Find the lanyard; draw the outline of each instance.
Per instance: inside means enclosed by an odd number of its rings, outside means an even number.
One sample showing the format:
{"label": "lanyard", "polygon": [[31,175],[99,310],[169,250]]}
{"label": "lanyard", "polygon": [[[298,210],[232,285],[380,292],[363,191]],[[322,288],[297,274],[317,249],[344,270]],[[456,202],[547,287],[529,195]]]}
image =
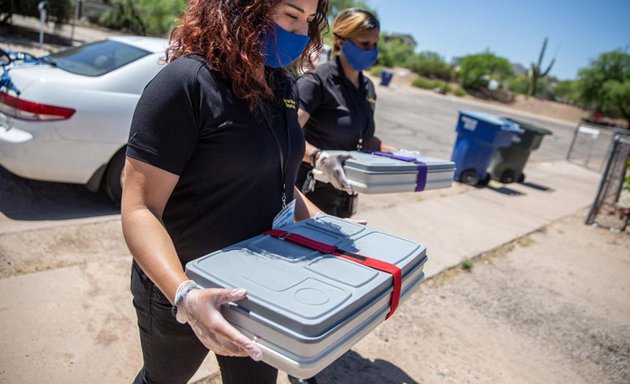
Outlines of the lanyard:
{"label": "lanyard", "polygon": [[281,144],[273,128],[272,123],[267,115],[263,112],[263,117],[265,121],[265,124],[272,135],[276,144],[279,156],[280,163],[281,181],[282,194],[281,201],[283,210],[287,206],[286,183],[286,171],[288,159],[291,149],[291,145],[287,114],[286,110],[282,113],[285,127],[287,134],[287,158],[285,159]]}

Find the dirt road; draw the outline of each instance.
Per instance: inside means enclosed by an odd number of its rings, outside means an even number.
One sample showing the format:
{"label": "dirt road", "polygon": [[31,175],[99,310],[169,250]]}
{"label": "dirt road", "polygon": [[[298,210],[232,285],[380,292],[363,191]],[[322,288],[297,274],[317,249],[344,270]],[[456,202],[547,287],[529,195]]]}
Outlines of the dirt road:
{"label": "dirt road", "polygon": [[[585,211],[554,223],[545,229],[477,259],[468,271],[461,268],[454,269],[424,283],[416,294],[404,304],[394,316],[318,376],[319,382],[352,384],[437,383],[545,383],[630,383],[630,282],[627,275],[630,270],[630,233],[621,234],[582,225]],[[200,382],[206,384],[220,384],[219,375]],[[278,383],[288,384],[285,374],[281,374]]]}

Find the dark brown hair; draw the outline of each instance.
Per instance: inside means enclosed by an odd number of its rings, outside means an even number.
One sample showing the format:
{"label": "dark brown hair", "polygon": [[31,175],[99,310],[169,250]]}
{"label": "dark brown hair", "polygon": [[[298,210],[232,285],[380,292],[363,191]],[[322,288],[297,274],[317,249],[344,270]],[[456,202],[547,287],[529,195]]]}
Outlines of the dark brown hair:
{"label": "dark brown hair", "polygon": [[[248,104],[251,111],[255,111],[259,102],[273,99],[273,92],[267,79],[262,51],[261,31],[272,29],[271,10],[283,0],[189,0],[185,13],[178,19],[179,25],[175,27],[170,36],[170,45],[166,52],[167,63],[192,52],[204,55],[210,67],[231,81],[234,94]],[[315,19],[310,23],[308,32],[310,41],[303,53],[297,61],[299,66],[312,65],[311,54],[322,48],[321,33],[327,26],[327,0],[319,0]]]}

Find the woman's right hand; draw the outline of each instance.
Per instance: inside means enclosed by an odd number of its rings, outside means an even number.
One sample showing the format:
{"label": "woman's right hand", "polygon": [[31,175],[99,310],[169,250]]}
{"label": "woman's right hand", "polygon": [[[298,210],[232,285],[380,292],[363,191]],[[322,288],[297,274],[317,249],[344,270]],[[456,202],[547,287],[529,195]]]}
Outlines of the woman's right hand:
{"label": "woman's right hand", "polygon": [[248,356],[257,361],[261,360],[262,353],[257,344],[241,333],[225,320],[220,311],[220,306],[229,302],[241,300],[246,297],[247,293],[245,289],[209,289],[192,289],[183,298],[177,307],[178,321],[189,324],[201,342],[208,348],[218,355],[231,356]]}
{"label": "woman's right hand", "polygon": [[343,151],[333,151],[335,152],[321,151],[315,163],[315,168],[321,171],[335,188],[346,192],[349,194],[353,194],[352,188],[347,178],[343,169],[343,162],[351,157],[350,153]]}

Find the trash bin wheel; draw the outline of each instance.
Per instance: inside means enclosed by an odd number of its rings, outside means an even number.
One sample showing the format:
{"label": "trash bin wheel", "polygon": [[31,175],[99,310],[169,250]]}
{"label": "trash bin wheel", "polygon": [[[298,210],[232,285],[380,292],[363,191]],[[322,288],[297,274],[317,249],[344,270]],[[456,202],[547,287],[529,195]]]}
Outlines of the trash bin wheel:
{"label": "trash bin wheel", "polygon": [[518,178],[517,182],[519,183],[523,183],[525,180],[525,174],[523,173],[522,172]]}
{"label": "trash bin wheel", "polygon": [[479,179],[474,169],[470,169],[463,171],[460,175],[460,182],[461,182],[468,185],[477,185]]}
{"label": "trash bin wheel", "polygon": [[500,182],[506,184],[512,183],[517,180],[516,179],[516,173],[512,170],[508,169],[508,170],[503,171],[500,177]]}
{"label": "trash bin wheel", "polygon": [[478,181],[477,185],[480,186],[484,186],[484,187],[488,185],[491,179],[491,178],[490,174],[486,173],[485,177],[482,179]]}

